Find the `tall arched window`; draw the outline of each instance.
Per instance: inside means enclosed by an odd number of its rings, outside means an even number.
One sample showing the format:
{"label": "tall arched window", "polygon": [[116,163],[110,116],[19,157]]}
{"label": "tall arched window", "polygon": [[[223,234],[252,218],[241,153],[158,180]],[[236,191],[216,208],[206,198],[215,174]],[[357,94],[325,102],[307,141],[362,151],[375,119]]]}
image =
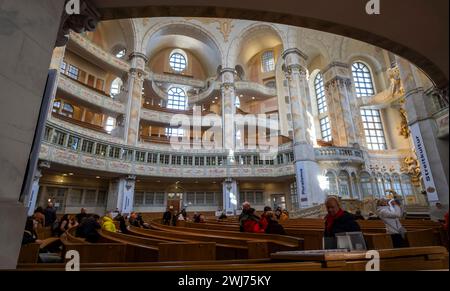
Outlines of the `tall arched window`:
{"label": "tall arched window", "polygon": [[106,121],[105,131],[106,130],[109,134],[114,129],[116,121],[113,117],[108,117]]}
{"label": "tall arched window", "polygon": [[329,172],[326,174],[326,178],[328,185],[328,190],[325,191],[327,195],[338,195],[338,192],[336,180],[336,176],[333,172]]}
{"label": "tall arched window", "polygon": [[357,96],[360,97],[372,96],[376,94],[375,93],[372,75],[368,66],[361,62],[355,62],[352,66],[352,72]]}
{"label": "tall arched window", "polygon": [[264,52],[261,57],[262,67],[262,71],[265,72],[271,72],[275,70],[275,67],[274,52],[271,50]]}
{"label": "tall arched window", "polygon": [[239,96],[236,96],[235,99],[235,106],[236,108],[240,108],[240,104],[241,105]]}
{"label": "tall arched window", "polygon": [[174,50],[171,54],[169,58],[169,64],[172,69],[177,72],[181,72],[185,70],[187,66],[187,59],[184,53],[183,54],[181,50]]}
{"label": "tall arched window", "polygon": [[315,76],[314,85],[318,109],[319,115],[328,111],[326,99],[325,90],[322,73],[318,73],[316,77]]}
{"label": "tall arched window", "polygon": [[115,97],[117,95],[121,92],[121,88],[123,84],[122,80],[120,78],[116,78],[112,83],[111,85],[110,94],[111,97]]}
{"label": "tall arched window", "polygon": [[187,105],[186,94],[184,90],[178,87],[173,87],[168,90],[168,99],[167,108],[179,110],[186,110]]}
{"label": "tall arched window", "polygon": [[363,199],[372,197],[373,192],[372,194],[371,176],[367,173],[362,172],[360,176],[361,189],[362,191]]}
{"label": "tall arched window", "polygon": [[389,190],[393,190],[392,188],[391,179],[390,175],[386,173],[383,178],[384,184],[384,188],[385,194],[387,194],[386,191]]}
{"label": "tall arched window", "polygon": [[392,174],[393,185],[394,191],[399,195],[403,196],[403,194],[402,189],[400,176],[398,174],[394,174],[393,176]]}
{"label": "tall arched window", "polygon": [[339,175],[339,193],[341,197],[350,197],[350,178],[348,173],[344,171],[341,171]]}
{"label": "tall arched window", "polygon": [[407,174],[402,174],[401,179],[401,184],[403,195],[406,196],[414,195],[414,192],[413,187],[411,181],[411,177]]}

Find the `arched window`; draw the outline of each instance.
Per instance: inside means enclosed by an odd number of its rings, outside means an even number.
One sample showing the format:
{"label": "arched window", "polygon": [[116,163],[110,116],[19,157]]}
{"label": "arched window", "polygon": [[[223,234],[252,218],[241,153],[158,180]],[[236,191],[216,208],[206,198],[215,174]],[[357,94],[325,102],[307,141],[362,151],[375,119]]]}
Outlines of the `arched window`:
{"label": "arched window", "polygon": [[61,114],[71,118],[73,117],[74,110],[73,106],[67,103],[64,103],[61,113]]}
{"label": "arched window", "polygon": [[341,171],[339,175],[339,193],[341,197],[350,197],[350,178],[347,172],[343,171]]}
{"label": "arched window", "polygon": [[117,95],[121,92],[121,88],[123,84],[122,80],[120,78],[116,78],[112,83],[111,85],[110,94],[111,97],[115,97]]}
{"label": "arched window", "polygon": [[108,117],[106,121],[105,131],[106,130],[109,134],[114,129],[116,121],[113,117]]}
{"label": "arched window", "polygon": [[235,107],[240,108],[240,104],[241,105],[239,96],[236,96],[235,99]]}
{"label": "arched window", "polygon": [[391,177],[386,173],[383,178],[384,184],[384,188],[385,194],[387,194],[386,191],[390,190],[394,190],[392,188]]}
{"label": "arched window", "polygon": [[378,195],[380,198],[385,196],[383,182],[383,177],[380,172],[377,176],[377,180],[376,178],[377,183],[377,185],[376,183]]}
{"label": "arched window", "polygon": [[319,115],[328,111],[326,100],[324,83],[323,81],[323,77],[321,73],[318,73],[314,81],[314,85],[318,109]]}
{"label": "arched window", "polygon": [[58,113],[61,106],[61,101],[59,100],[55,100],[53,104],[52,112],[57,113]]}
{"label": "arched window", "polygon": [[361,189],[362,191],[363,199],[366,198],[372,197],[373,192],[372,194],[371,176],[367,173],[361,173],[360,177]]}
{"label": "arched window", "polygon": [[361,109],[360,113],[362,119],[364,131],[368,148],[371,150],[386,150],[387,147],[380,111],[376,109]]}
{"label": "arched window", "polygon": [[398,174],[394,174],[393,176],[392,174],[393,185],[394,191],[399,195],[403,196],[403,194],[402,189],[400,176]]}
{"label": "arched window", "polygon": [[322,137],[322,140],[328,142],[332,141],[332,136],[330,122],[328,116],[327,116],[319,120],[320,124],[320,128]]}
{"label": "arched window", "polygon": [[375,95],[373,80],[370,70],[368,66],[361,62],[355,62],[352,66],[352,72],[357,96],[360,97],[372,96]]}
{"label": "arched window", "polygon": [[269,50],[269,51],[264,52],[261,57],[262,67],[262,71],[265,72],[271,72],[275,70],[275,65],[274,54],[273,50]]}
{"label": "arched window", "polygon": [[411,177],[407,174],[402,174],[401,179],[401,185],[402,191],[404,196],[407,196],[414,195],[414,192],[411,180]]}
{"label": "arched window", "polygon": [[181,72],[185,70],[187,66],[187,60],[185,55],[179,50],[176,50],[170,55],[169,60],[169,64],[172,69],[177,72]]}
{"label": "arched window", "polygon": [[126,49],[122,49],[120,50],[115,54],[117,58],[121,58],[125,57],[126,53]]}
{"label": "arched window", "polygon": [[328,184],[328,189],[324,191],[326,195],[338,195],[338,192],[336,180],[336,175],[332,172],[328,172],[326,175],[326,180]]}
{"label": "arched window", "polygon": [[182,110],[186,110],[187,104],[186,94],[184,90],[178,87],[173,87],[168,90],[168,101],[167,108],[171,109]]}

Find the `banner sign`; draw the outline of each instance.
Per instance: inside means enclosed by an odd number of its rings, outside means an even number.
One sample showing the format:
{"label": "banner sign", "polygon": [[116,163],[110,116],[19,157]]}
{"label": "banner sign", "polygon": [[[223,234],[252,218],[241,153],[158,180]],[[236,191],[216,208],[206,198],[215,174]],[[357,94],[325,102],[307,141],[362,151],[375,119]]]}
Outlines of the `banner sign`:
{"label": "banner sign", "polygon": [[296,171],[297,189],[299,197],[299,201],[302,202],[306,202],[308,201],[308,197],[307,193],[308,190],[306,184],[306,173],[305,168],[303,163],[297,161],[296,166]]}
{"label": "banner sign", "polygon": [[419,125],[418,122],[410,127],[412,136],[414,143],[419,163],[420,163],[421,172],[428,198],[429,203],[439,201],[436,189],[429,162],[425,148]]}

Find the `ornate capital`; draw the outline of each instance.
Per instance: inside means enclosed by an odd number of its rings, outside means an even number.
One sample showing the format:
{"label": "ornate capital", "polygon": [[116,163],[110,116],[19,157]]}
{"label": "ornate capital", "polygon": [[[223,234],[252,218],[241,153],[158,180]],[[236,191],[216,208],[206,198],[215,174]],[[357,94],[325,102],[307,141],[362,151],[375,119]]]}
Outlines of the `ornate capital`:
{"label": "ornate capital", "polygon": [[[57,47],[65,46],[69,39],[69,34],[71,29],[77,33],[82,33],[86,31],[94,31],[100,19],[100,14],[94,5],[88,0],[80,0],[80,14],[76,14],[68,15],[65,8],[61,18],[60,27],[55,45]],[[68,0],[66,0],[65,2],[67,6]]]}
{"label": "ornate capital", "polygon": [[50,161],[41,160],[38,165],[39,170],[40,169],[45,169],[43,168],[49,169],[51,165]]}
{"label": "ornate capital", "polygon": [[282,54],[282,58],[285,60],[288,55],[293,54],[300,56],[302,59],[306,61],[308,58],[308,56],[298,49],[296,48],[286,49]]}
{"label": "ornate capital", "polygon": [[332,88],[344,87],[344,86],[348,88],[349,86],[350,88],[352,84],[352,80],[348,78],[345,78],[337,76],[329,81],[325,84],[325,88],[327,91],[331,89]]}
{"label": "ornate capital", "polygon": [[144,54],[140,52],[132,52],[129,56],[129,60],[133,60],[135,58],[141,58],[146,64],[149,60],[149,58]]}

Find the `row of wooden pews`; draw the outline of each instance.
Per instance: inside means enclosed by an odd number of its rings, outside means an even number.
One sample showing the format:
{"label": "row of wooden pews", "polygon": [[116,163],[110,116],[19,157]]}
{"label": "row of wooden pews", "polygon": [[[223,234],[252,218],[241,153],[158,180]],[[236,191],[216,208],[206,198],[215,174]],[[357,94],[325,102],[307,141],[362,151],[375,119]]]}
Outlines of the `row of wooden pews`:
{"label": "row of wooden pews", "polygon": [[[154,262],[138,263],[133,262],[125,263],[82,263],[80,267],[81,271],[200,271],[365,271],[368,263],[371,258],[366,258],[366,254],[361,252],[344,253],[340,252],[298,252],[281,252],[272,254],[270,259],[251,260],[203,261]],[[429,270],[448,270],[448,254],[445,248],[441,247],[424,247],[420,248],[392,249],[380,250],[380,271],[406,271]],[[18,264],[18,270],[28,271],[32,270],[47,271],[58,271],[66,269],[64,264]]]}

